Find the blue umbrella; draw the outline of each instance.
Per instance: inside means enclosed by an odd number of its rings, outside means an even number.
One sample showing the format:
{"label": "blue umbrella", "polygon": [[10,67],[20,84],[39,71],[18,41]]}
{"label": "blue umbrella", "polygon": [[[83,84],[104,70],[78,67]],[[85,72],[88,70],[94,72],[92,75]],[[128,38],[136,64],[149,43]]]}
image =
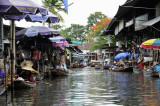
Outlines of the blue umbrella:
{"label": "blue umbrella", "polygon": [[9,14],[13,15],[14,14],[19,14],[28,13],[35,14],[39,12],[43,15],[47,15],[48,12],[45,8],[41,7],[35,3],[30,0],[0,0],[0,14],[6,15]]}
{"label": "blue umbrella", "polygon": [[140,54],[134,54],[134,56],[136,59],[139,55]]}
{"label": "blue umbrella", "polygon": [[55,30],[52,28],[40,26],[31,26],[33,27],[26,28],[21,30],[17,32],[16,33],[16,39],[20,39],[25,37],[29,37],[42,36],[50,37],[54,35],[59,35],[59,31]]}
{"label": "blue umbrella", "polygon": [[121,59],[126,57],[130,57],[132,55],[129,53],[121,53],[117,54],[114,58],[115,59]]}

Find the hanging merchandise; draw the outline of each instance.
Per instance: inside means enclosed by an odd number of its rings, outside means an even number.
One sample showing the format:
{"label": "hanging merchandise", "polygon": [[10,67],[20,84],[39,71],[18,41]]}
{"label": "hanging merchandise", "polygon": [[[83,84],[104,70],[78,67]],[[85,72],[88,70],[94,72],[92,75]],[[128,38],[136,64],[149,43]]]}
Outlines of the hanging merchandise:
{"label": "hanging merchandise", "polygon": [[21,55],[23,59],[29,59],[30,57],[30,52],[27,50],[21,50],[20,53],[21,51]]}
{"label": "hanging merchandise", "polygon": [[36,47],[35,50],[33,54],[33,59],[36,60],[40,60],[41,58],[41,51],[39,51]]}

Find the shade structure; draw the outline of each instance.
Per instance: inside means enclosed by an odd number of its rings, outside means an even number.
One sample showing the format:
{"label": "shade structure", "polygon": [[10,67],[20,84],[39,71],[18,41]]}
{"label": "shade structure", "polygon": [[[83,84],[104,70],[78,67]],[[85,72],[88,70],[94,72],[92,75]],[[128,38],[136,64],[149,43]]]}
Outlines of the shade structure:
{"label": "shade structure", "polygon": [[134,54],[134,56],[136,59],[139,55],[140,54]]}
{"label": "shade structure", "polygon": [[62,41],[60,42],[56,42],[55,41],[54,46],[65,47],[69,47],[68,42],[66,41]]}
{"label": "shade structure", "polygon": [[148,40],[143,42],[140,46],[141,47],[145,49],[160,49],[160,39],[150,39]]}
{"label": "shade structure", "polygon": [[117,60],[117,59],[121,59],[126,57],[130,57],[132,55],[129,53],[120,53],[118,54],[113,58]]}
{"label": "shade structure", "polygon": [[[0,14],[1,16],[8,15],[13,15],[17,14],[15,15],[26,14],[34,14],[39,13],[43,15],[47,15],[48,13],[48,12],[45,8],[41,7],[30,0],[0,0]],[[13,96],[12,93],[13,95],[13,90],[14,84],[13,77],[15,69],[15,58],[14,60],[15,54],[15,25],[14,20],[11,20],[10,37],[11,43],[10,47],[11,51],[12,56],[13,55],[11,59],[11,67],[10,65],[11,69],[11,96]],[[3,41],[2,44],[3,46]]]}
{"label": "shade structure", "polygon": [[64,37],[60,36],[56,36],[49,38],[52,42],[57,42],[66,41],[66,39]]}
{"label": "shade structure", "polygon": [[41,14],[40,13],[36,14],[31,14],[17,15],[6,15],[5,14],[4,19],[8,20],[15,19],[13,20],[18,20],[25,19],[26,21],[33,22],[43,22],[54,23],[59,22],[60,19],[57,17],[59,16],[57,16],[52,13],[48,11],[48,15],[44,16]]}
{"label": "shade structure", "polygon": [[0,14],[6,15],[9,14],[13,15],[14,14],[22,14],[26,13],[35,14],[39,12],[40,13],[43,15],[47,15],[48,13],[48,12],[45,8],[41,7],[35,3],[30,0],[0,0]]}
{"label": "shade structure", "polygon": [[148,40],[143,42],[140,46],[141,47],[145,49],[150,49],[151,47],[151,46],[156,39],[150,39]]}
{"label": "shade structure", "polygon": [[17,32],[16,33],[16,39],[21,39],[25,37],[32,37],[39,36],[50,37],[55,35],[55,36],[59,35],[59,31],[56,30],[52,28],[40,26],[31,26],[33,27],[26,28],[21,30]]}

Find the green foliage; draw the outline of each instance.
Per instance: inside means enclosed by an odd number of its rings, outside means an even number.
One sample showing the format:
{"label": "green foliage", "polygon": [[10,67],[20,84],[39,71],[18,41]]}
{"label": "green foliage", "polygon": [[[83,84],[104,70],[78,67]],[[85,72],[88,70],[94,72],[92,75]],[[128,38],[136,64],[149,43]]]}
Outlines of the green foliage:
{"label": "green foliage", "polygon": [[61,35],[62,35],[66,38],[70,38],[71,40],[84,41],[85,31],[85,27],[83,25],[75,24],[71,24],[71,26],[70,27],[63,30],[61,30]]}
{"label": "green foliage", "polygon": [[65,26],[58,25],[60,24],[56,24],[51,27],[54,28],[56,30],[60,30]]}
{"label": "green foliage", "polygon": [[104,45],[105,44],[107,43],[107,36],[101,36],[101,35],[105,28],[109,25],[110,21],[111,20],[107,17],[103,18],[97,21],[97,23],[91,28],[90,29],[87,35],[87,39],[89,40],[89,43],[91,46],[90,50],[93,51],[97,49],[101,49]]}
{"label": "green foliage", "polygon": [[96,41],[92,42],[92,47],[91,45],[90,51],[95,51],[93,50],[101,49],[104,45],[105,43],[106,45],[107,40],[107,36],[99,36]]}
{"label": "green foliage", "polygon": [[96,12],[92,14],[90,14],[90,16],[88,18],[86,29],[87,27],[86,31],[87,29],[87,31],[98,23],[96,22],[103,18],[106,17],[108,17],[100,12]]}

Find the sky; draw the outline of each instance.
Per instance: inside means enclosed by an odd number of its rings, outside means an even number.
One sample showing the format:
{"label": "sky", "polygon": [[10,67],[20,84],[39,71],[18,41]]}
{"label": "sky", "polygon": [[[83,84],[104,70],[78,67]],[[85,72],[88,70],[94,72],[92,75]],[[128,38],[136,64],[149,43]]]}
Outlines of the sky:
{"label": "sky", "polygon": [[[97,12],[101,12],[109,17],[113,18],[116,13],[118,9],[119,5],[120,5],[124,4],[126,0],[68,0],[68,4],[74,3],[72,5],[68,7],[68,14],[66,14],[62,12],[60,12],[61,16],[64,18],[64,22],[63,25],[67,27],[70,27],[71,24],[74,24],[87,25],[87,19],[90,15],[91,14]],[[23,27],[38,26],[43,24],[41,23],[36,22],[38,23],[36,23],[28,22],[24,24],[21,24],[25,22],[24,20],[19,21],[21,22],[16,22],[16,26]],[[42,4],[41,0],[31,0],[34,2],[40,5],[42,5]],[[7,22],[4,23],[9,24],[8,20]],[[47,27],[47,24],[46,25]]]}

